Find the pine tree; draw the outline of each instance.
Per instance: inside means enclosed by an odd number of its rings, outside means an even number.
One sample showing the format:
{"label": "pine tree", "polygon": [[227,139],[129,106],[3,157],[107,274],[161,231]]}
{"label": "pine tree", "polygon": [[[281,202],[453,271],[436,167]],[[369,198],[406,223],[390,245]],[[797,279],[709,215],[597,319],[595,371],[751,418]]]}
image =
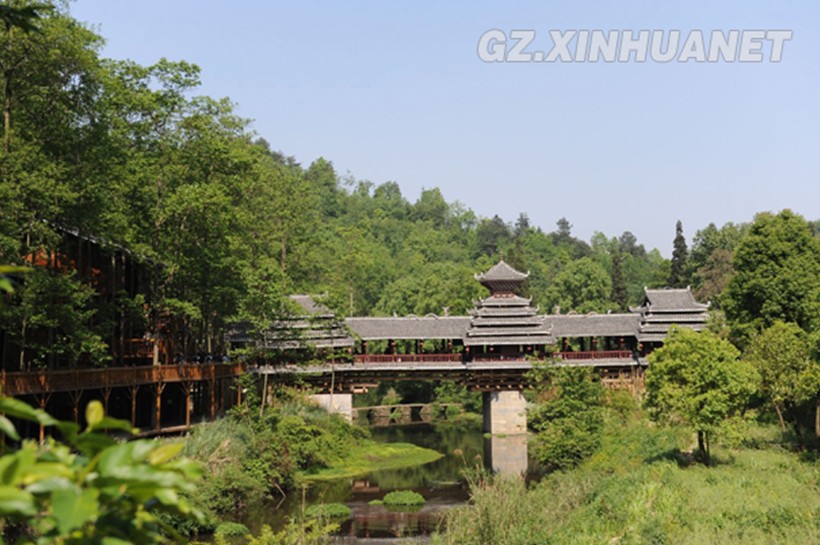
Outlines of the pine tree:
{"label": "pine tree", "polygon": [[628,303],[628,295],[622,269],[623,256],[621,252],[620,248],[616,247],[612,255],[612,284],[611,301],[618,305],[618,311],[626,311]]}
{"label": "pine tree", "polygon": [[676,234],[673,244],[673,252],[671,266],[671,273],[669,279],[669,286],[673,288],[682,288],[688,286],[688,278],[687,261],[688,253],[686,241],[683,232],[682,223],[679,219],[676,224]]}

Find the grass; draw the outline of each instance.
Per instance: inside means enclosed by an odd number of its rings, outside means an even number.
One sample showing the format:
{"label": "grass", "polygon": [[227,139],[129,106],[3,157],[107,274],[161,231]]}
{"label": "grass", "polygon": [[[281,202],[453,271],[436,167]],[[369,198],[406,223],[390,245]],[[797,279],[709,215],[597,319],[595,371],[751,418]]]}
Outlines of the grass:
{"label": "grass", "polygon": [[349,455],[338,461],[332,463],[330,467],[319,469],[313,472],[302,472],[299,477],[308,482],[314,482],[359,476],[375,471],[389,469],[396,469],[426,464],[440,459],[443,455],[433,450],[406,443],[394,443],[386,444],[368,440],[352,450]]}
{"label": "grass", "polygon": [[446,533],[434,537],[433,544],[479,545],[489,543],[570,545],[608,544],[613,545],[698,545],[716,543],[723,545],[752,545],[763,544],[814,545],[820,542],[820,462],[803,460],[777,443],[775,429],[755,424],[752,440],[736,448],[715,445],[716,464],[712,468],[693,463],[690,454],[692,434],[679,428],[658,428],[639,418],[621,423],[610,419],[601,450],[576,470],[551,474],[530,489],[519,479],[496,479],[474,476],[472,505],[449,512]]}

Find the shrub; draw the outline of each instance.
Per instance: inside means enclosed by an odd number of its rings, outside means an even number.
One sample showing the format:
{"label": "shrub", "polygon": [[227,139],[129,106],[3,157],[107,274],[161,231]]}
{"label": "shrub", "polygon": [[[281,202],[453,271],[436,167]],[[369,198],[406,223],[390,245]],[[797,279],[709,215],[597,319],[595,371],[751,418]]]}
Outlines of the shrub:
{"label": "shrub", "polygon": [[326,504],[315,504],[308,507],[305,512],[308,517],[330,520],[335,519],[345,519],[350,517],[352,513],[349,507],[340,503],[330,503]]}
{"label": "shrub", "polygon": [[392,506],[419,506],[424,505],[425,501],[424,497],[415,491],[402,490],[404,491],[393,491],[385,495],[383,501],[385,505]]}
{"label": "shrub", "polygon": [[233,522],[223,522],[218,525],[213,533],[230,537],[235,536],[243,536],[250,533],[248,528],[244,524]]}

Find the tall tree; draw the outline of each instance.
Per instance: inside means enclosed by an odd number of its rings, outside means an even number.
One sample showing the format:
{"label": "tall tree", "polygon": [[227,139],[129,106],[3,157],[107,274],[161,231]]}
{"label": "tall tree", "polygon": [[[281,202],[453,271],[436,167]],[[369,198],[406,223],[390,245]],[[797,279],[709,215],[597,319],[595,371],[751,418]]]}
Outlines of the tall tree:
{"label": "tall tree", "polygon": [[670,287],[675,288],[682,288],[688,286],[688,253],[686,240],[683,234],[682,222],[679,219],[676,224],[676,234],[673,243],[673,251],[670,276],[668,282]]}
{"label": "tall tree", "polygon": [[617,305],[617,310],[622,311],[626,311],[628,306],[628,295],[623,273],[623,255],[617,245],[612,255],[612,269],[611,280],[612,282],[611,301]]}
{"label": "tall tree", "polygon": [[747,362],[740,360],[738,350],[728,342],[707,331],[699,332],[674,326],[664,346],[654,351],[649,357],[650,365],[646,374],[647,405],[653,419],[670,422],[685,422],[697,431],[698,447],[705,463],[710,464],[710,437],[724,420],[740,412],[756,389],[759,378],[753,366]]}
{"label": "tall tree", "polygon": [[782,430],[786,430],[784,412],[792,415],[792,420],[798,425],[794,409],[801,404],[811,401],[815,407],[815,435],[820,440],[820,363],[812,358],[811,341],[808,334],[797,325],[778,321],[768,328],[754,335],[744,357],[757,368],[761,378],[761,392],[771,400],[776,411]]}
{"label": "tall tree", "polygon": [[814,236],[810,224],[805,219],[789,210],[784,210],[777,214],[763,213],[757,215],[747,234],[736,249],[733,260],[734,275],[728,285],[723,306],[734,337],[742,346],[753,332],[769,326],[778,320],[795,323],[808,332],[820,329],[820,237]]}

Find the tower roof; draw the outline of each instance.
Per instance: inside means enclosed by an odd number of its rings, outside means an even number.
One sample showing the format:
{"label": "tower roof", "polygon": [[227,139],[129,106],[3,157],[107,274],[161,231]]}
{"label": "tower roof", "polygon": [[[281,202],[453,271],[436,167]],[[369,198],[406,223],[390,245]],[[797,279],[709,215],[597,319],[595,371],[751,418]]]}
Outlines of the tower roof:
{"label": "tower roof", "polygon": [[503,259],[484,273],[475,275],[476,279],[493,293],[500,292],[515,292],[528,277],[530,273],[523,273],[506,264]]}

